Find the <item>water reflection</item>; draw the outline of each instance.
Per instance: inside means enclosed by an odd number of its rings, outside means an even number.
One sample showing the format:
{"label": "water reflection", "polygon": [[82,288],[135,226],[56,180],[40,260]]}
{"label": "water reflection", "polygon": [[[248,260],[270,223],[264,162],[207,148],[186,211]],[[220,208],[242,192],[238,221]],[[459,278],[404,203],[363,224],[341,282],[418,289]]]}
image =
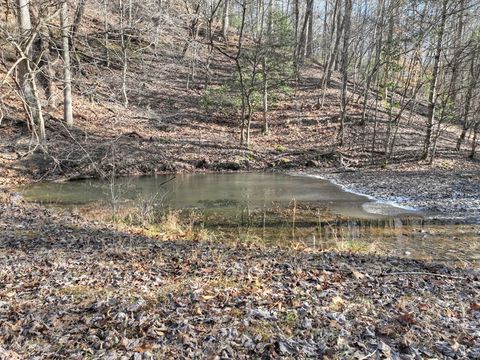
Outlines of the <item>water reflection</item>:
{"label": "water reflection", "polygon": [[351,218],[333,215],[326,209],[297,209],[296,213],[291,209],[283,209],[256,211],[244,207],[238,214],[229,216],[224,213],[222,216],[208,212],[203,213],[201,226],[213,229],[232,239],[254,240],[259,239],[268,244],[293,244],[298,243],[303,246],[322,250],[333,249],[376,252],[389,255],[444,262],[456,261],[480,264],[480,225],[470,225],[438,223],[418,217],[385,217],[373,219]]}
{"label": "water reflection", "polygon": [[419,214],[389,205],[374,202],[365,197],[350,193],[325,180],[278,174],[241,173],[237,174],[211,174],[181,175],[172,180],[170,176],[135,177],[115,180],[114,184],[107,181],[82,181],[66,183],[46,183],[20,189],[23,195],[29,200],[57,206],[83,208],[103,206],[109,209],[115,201],[115,208],[138,209],[154,208],[158,213],[177,209],[185,220],[190,221],[194,212],[194,226],[211,230],[225,238],[237,241],[260,241],[270,244],[297,244],[318,249],[340,248],[346,250],[364,250],[438,261],[466,261],[478,263],[480,250],[478,239],[480,234],[479,225],[460,225],[444,223],[426,222]]}

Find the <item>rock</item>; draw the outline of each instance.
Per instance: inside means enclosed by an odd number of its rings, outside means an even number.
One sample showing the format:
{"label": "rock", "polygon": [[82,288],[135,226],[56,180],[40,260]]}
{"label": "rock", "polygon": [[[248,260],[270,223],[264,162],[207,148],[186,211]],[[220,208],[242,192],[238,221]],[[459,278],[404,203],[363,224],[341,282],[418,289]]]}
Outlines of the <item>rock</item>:
{"label": "rock", "polygon": [[295,167],[295,165],[293,161],[291,161],[291,159],[285,157],[280,159],[279,159],[276,164],[276,166],[286,169],[287,169]]}
{"label": "rock", "polygon": [[275,317],[274,312],[272,311],[267,310],[263,309],[254,309],[251,311],[251,315],[256,318],[271,319]]}
{"label": "rock", "polygon": [[255,348],[255,344],[252,339],[248,336],[247,335],[243,335],[241,341],[242,339],[242,345],[248,350],[252,350]]}
{"label": "rock", "polygon": [[123,312],[119,312],[116,316],[116,317],[119,322],[123,322],[127,320],[128,319],[128,315]]}

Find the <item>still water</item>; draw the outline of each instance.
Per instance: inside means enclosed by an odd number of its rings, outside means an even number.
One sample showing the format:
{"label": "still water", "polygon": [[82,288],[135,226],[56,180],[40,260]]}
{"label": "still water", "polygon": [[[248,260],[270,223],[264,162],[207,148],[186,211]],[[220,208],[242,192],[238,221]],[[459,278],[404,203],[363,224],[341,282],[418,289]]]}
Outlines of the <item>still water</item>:
{"label": "still water", "polygon": [[420,212],[400,208],[392,205],[375,202],[366,197],[348,192],[326,180],[307,177],[268,173],[235,173],[231,174],[189,174],[123,178],[112,181],[88,180],[71,182],[38,184],[19,190],[26,199],[48,205],[82,209],[94,206],[114,207],[134,210],[140,206],[152,206],[158,211],[180,211],[183,217],[195,215],[195,226],[209,229],[224,238],[241,241],[256,240],[274,244],[293,244],[322,249],[334,247],[342,249],[376,251],[386,254],[439,261],[457,261],[478,264],[480,249],[478,239],[480,235],[480,226],[442,223],[424,220]]}

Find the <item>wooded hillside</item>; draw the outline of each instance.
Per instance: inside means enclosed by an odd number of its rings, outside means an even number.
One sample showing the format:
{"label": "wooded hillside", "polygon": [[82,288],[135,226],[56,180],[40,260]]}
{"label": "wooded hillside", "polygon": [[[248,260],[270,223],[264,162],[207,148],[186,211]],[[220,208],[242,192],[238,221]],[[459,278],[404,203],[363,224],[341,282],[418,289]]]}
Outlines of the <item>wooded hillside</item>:
{"label": "wooded hillside", "polygon": [[200,169],[259,169],[281,167],[340,167],[348,169],[364,166],[432,165],[447,168],[478,166],[475,159],[480,119],[479,85],[480,61],[479,2],[474,0],[411,1],[407,0],[237,1],[167,1],[107,0],[101,1],[3,0],[1,4],[0,31],[1,52],[0,137],[4,177],[28,170],[35,176],[101,176],[114,167],[118,174],[146,173]]}

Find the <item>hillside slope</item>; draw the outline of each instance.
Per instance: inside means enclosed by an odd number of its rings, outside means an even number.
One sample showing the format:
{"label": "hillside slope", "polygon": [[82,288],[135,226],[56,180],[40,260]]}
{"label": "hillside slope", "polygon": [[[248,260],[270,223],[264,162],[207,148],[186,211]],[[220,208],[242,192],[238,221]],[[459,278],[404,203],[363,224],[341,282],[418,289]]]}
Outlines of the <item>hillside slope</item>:
{"label": "hillside slope", "polygon": [[[30,179],[72,178],[90,176],[140,174],[183,171],[291,169],[308,168],[318,169],[376,167],[384,165],[381,155],[383,144],[378,139],[373,162],[371,144],[374,128],[370,121],[363,127],[359,121],[362,110],[357,93],[361,85],[351,84],[352,99],[350,103],[346,142],[341,148],[336,145],[335,136],[338,126],[340,84],[336,73],[328,90],[324,106],[320,107],[322,66],[312,63],[305,64],[298,84],[291,83],[294,93],[285,96],[269,111],[270,131],[267,135],[261,134],[261,114],[254,114],[251,147],[239,146],[239,116],[228,117],[202,108],[202,96],[205,82],[207,55],[206,48],[201,46],[193,52],[192,45],[182,57],[188,30],[185,21],[180,17],[169,19],[169,24],[177,30],[159,34],[156,49],[147,48],[131,59],[127,81],[129,107],[125,108],[121,103],[120,87],[122,74],[119,64],[106,68],[101,60],[104,50],[93,41],[87,40],[79,44],[81,63],[74,76],[74,111],[75,127],[68,131],[62,124],[61,106],[45,109],[47,121],[48,155],[32,150],[33,146],[26,123],[21,102],[12,90],[2,98],[2,108],[5,115],[0,126],[0,150],[1,156],[0,185]],[[396,149],[388,166],[398,169],[430,169],[418,162],[425,130],[425,119],[422,115],[405,112],[398,131]],[[442,131],[434,168],[449,169],[479,169],[478,161],[466,161],[466,153],[454,151],[458,130],[451,125]],[[210,86],[217,86],[233,75],[234,63],[218,52],[214,52],[210,60]],[[82,30],[84,39],[99,39],[101,32],[101,14],[90,4],[85,14]],[[386,129],[381,118],[375,132],[380,140]],[[192,81],[190,74],[193,60],[196,65],[196,78]],[[5,49],[11,64],[15,57],[11,49]],[[379,114],[385,116],[385,109],[380,108]]]}

